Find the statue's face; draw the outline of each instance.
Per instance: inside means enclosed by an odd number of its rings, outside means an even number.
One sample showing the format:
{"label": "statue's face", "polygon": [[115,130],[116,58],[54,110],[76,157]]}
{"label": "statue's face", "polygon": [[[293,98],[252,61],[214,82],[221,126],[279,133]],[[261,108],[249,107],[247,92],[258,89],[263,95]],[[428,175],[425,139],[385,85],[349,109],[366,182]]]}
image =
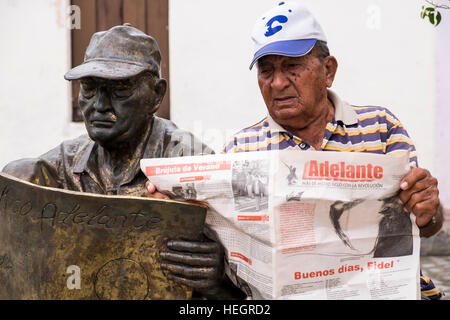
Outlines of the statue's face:
{"label": "statue's face", "polygon": [[107,79],[90,77],[81,79],[80,84],[79,105],[85,121],[86,128],[90,137],[104,147],[112,147],[138,139],[147,126],[149,125],[154,112],[161,101],[164,95],[166,87],[166,83],[164,79],[158,79],[152,75],[146,74],[120,80],[111,80]]}

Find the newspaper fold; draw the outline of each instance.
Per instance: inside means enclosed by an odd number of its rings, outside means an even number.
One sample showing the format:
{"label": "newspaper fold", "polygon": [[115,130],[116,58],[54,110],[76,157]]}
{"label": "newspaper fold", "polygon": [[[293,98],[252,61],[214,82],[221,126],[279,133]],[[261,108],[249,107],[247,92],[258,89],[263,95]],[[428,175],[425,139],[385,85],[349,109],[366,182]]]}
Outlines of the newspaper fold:
{"label": "newspaper fold", "polygon": [[158,188],[175,199],[184,200],[191,199],[208,202],[209,206],[206,222],[224,246],[226,253],[226,271],[231,280],[246,293],[250,299],[420,299],[419,272],[420,239],[414,216],[406,213],[397,196],[400,182],[409,170],[408,154],[394,157],[374,154],[331,152],[302,152],[286,150],[159,159],[141,159],[141,169]]}

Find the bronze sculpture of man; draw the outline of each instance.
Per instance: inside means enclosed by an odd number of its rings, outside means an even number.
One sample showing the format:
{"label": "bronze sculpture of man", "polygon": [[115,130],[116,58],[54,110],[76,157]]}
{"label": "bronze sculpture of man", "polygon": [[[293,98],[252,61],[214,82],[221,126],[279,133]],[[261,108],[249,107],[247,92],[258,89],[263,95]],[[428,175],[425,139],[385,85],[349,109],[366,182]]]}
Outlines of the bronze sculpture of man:
{"label": "bronze sculpture of man", "polygon": [[116,26],[107,31],[95,33],[86,51],[84,63],[70,70],[65,76],[65,80],[80,80],[79,104],[83,115],[88,135],[64,142],[56,148],[35,159],[21,159],[8,164],[2,171],[17,177],[40,185],[99,194],[141,196],[145,191],[145,176],[140,172],[139,160],[143,158],[164,157],[213,153],[208,147],[203,145],[188,132],[180,130],[170,121],[154,116],[164,96],[166,89],[166,80],[160,77],[160,53],[156,41],[151,37],[131,26]]}
{"label": "bronze sculpture of man", "polygon": [[[194,137],[191,133],[178,129],[171,121],[154,116],[166,92],[166,80],[160,77],[160,52],[155,40],[139,30],[130,26],[125,25],[114,27],[107,31],[94,33],[85,54],[84,63],[70,70],[65,76],[66,80],[80,80],[79,103],[88,135],[84,135],[72,140],[62,142],[59,146],[38,157],[13,161],[4,168],[3,172],[39,185],[76,191],[110,195],[143,196],[146,190],[145,183],[147,179],[140,169],[139,162],[142,158],[169,157],[209,154],[214,152]],[[211,298],[230,297],[217,290],[221,283],[223,274],[218,267],[223,256],[217,243],[206,241],[179,250],[199,252],[200,262],[191,266],[199,272],[197,280],[189,284],[207,297]],[[211,282],[211,277],[218,278]]]}

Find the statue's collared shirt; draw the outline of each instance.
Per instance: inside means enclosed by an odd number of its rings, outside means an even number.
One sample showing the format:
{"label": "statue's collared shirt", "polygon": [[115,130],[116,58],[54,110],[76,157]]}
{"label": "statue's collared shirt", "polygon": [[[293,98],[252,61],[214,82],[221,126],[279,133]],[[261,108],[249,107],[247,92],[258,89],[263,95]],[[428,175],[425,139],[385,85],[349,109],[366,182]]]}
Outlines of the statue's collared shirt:
{"label": "statue's collared shirt", "polygon": [[41,185],[75,191],[87,192],[99,194],[141,196],[145,193],[146,176],[140,170],[140,159],[147,158],[158,158],[210,154],[214,152],[196,139],[191,133],[177,128],[171,121],[156,117],[144,138],[142,145],[130,159],[129,166],[119,174],[120,178],[118,182],[114,182],[110,172],[105,172],[105,161],[108,161],[101,146],[86,135],[81,136],[75,139],[65,141],[55,148],[37,158],[23,159],[11,162],[4,168],[3,172],[33,183]]}

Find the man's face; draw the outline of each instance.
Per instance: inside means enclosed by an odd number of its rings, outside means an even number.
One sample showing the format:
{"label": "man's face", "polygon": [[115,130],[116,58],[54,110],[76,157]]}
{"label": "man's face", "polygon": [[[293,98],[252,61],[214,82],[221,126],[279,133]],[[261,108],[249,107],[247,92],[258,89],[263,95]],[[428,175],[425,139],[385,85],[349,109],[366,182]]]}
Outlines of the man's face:
{"label": "man's face", "polygon": [[165,93],[165,80],[161,79],[156,79],[151,75],[140,75],[122,80],[111,80],[107,79],[90,77],[81,79],[80,84],[79,105],[85,120],[85,123],[89,136],[103,146],[111,147],[115,145],[132,141],[134,139],[138,139],[140,135],[150,123],[156,105],[160,103]]}
{"label": "man's face", "polygon": [[[299,57],[290,57],[275,55],[270,55],[260,58],[258,62],[258,83],[264,100],[268,109],[270,115],[280,125],[296,129],[304,128],[324,111],[322,107],[327,100],[327,88],[331,86],[334,79],[334,75],[337,67],[337,63],[334,57],[328,57],[324,59],[320,59],[311,53],[307,55]],[[330,67],[330,60],[332,63],[336,62],[335,68]]]}

